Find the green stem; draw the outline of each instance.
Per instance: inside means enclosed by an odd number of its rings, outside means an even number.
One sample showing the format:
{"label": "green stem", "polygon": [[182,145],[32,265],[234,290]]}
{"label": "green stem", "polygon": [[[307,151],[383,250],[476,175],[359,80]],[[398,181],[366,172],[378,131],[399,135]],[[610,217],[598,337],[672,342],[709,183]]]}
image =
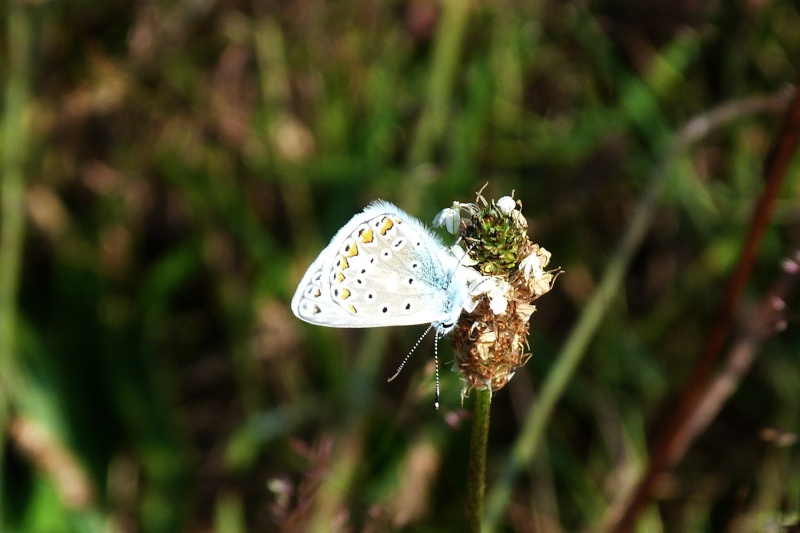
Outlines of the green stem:
{"label": "green stem", "polygon": [[479,389],[475,394],[469,464],[467,494],[467,526],[466,531],[470,533],[479,533],[481,529],[481,524],[484,506],[484,497],[486,481],[486,464],[488,433],[490,422],[491,392],[487,389]]}
{"label": "green stem", "polygon": [[[5,92],[5,114],[3,118],[2,159],[2,174],[0,186],[0,295],[0,473],[4,471],[2,462],[6,438],[5,434],[13,396],[12,388],[16,386],[14,357],[16,340],[17,311],[16,306],[24,227],[24,164],[28,151],[28,121],[26,115],[29,96],[30,74],[29,70],[32,39],[31,23],[26,2],[12,0],[8,5],[7,32],[7,82]],[[5,478],[0,474],[0,528],[5,523],[2,503],[5,490]]]}

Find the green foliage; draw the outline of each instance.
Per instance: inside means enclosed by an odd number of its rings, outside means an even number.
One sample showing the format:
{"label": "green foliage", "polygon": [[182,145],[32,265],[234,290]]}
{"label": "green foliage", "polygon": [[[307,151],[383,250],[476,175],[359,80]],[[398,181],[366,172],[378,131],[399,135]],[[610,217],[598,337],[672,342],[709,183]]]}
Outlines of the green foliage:
{"label": "green foliage", "polygon": [[[576,321],[620,254],[619,247],[652,180],[664,178],[650,218],[613,294],[604,295],[598,325],[557,394],[538,447],[501,509],[504,530],[599,530],[647,459],[647,436],[657,434],[692,368],[741,247],[763,180],[762,167],[784,116],[786,85],[798,82],[800,9],[793,3],[638,3],[298,2],[10,2],[0,7],[0,80],[3,86],[0,239],[0,530],[13,532],[176,531],[330,531],[333,523],[345,530],[463,531],[470,397],[462,404],[449,346],[441,342],[442,408],[433,409],[433,345],[424,341],[398,379],[385,383],[423,329],[331,330],[305,325],[292,316],[287,304],[304,269],[341,225],[376,197],[391,201],[425,221],[455,200],[469,202],[487,181],[486,199],[510,194],[522,201],[532,239],[549,250],[564,273],[532,319],[531,362],[492,400],[487,495],[498,483],[525,422]],[[798,332],[790,317],[787,329],[758,344],[760,357],[728,403],[674,471],[668,489],[641,522],[647,531],[760,531],[773,524],[798,522]],[[797,162],[783,189],[734,333],[756,319],[754,308],[797,245]],[[734,111],[717,129],[675,149],[676,138],[692,120],[725,104]]]}

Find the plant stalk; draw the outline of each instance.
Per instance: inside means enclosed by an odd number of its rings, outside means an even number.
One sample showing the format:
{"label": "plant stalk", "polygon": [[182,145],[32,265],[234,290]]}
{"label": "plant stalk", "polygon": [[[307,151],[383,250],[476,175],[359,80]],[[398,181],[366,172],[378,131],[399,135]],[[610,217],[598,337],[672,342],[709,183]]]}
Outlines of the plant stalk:
{"label": "plant stalk", "polygon": [[467,501],[466,532],[471,533],[480,533],[484,506],[484,498],[486,482],[486,467],[488,434],[490,422],[491,391],[487,389],[478,389],[475,394],[469,463],[467,493]]}

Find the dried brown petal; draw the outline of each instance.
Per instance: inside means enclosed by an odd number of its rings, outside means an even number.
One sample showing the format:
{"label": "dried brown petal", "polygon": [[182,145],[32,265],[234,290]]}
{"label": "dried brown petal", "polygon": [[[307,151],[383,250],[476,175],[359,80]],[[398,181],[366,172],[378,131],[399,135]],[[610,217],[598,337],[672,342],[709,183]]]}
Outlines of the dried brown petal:
{"label": "dried brown petal", "polygon": [[466,389],[485,388],[495,391],[505,386],[514,374],[532,356],[527,351],[527,336],[530,326],[529,321],[536,308],[532,302],[551,290],[555,279],[560,271],[544,271],[551,258],[551,253],[527,238],[527,222],[518,209],[506,212],[479,196],[476,204],[484,204],[484,209],[476,208],[469,219],[461,223],[466,226],[461,234],[469,250],[470,266],[484,276],[473,287],[474,310],[463,313],[453,332],[456,371],[462,375]]}

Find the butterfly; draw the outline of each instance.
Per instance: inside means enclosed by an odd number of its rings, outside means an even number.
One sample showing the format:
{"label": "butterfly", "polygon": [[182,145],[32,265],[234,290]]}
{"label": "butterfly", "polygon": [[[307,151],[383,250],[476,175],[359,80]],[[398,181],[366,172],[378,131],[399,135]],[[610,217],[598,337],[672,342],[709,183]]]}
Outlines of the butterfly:
{"label": "butterfly", "polygon": [[[308,269],[298,286],[291,303],[292,312],[303,321],[318,325],[343,328],[359,328],[410,325],[430,323],[438,338],[452,330],[470,299],[469,284],[474,272],[462,264],[462,260],[418,220],[389,202],[377,200],[344,225]],[[438,402],[438,373],[437,369],[437,398]]]}

